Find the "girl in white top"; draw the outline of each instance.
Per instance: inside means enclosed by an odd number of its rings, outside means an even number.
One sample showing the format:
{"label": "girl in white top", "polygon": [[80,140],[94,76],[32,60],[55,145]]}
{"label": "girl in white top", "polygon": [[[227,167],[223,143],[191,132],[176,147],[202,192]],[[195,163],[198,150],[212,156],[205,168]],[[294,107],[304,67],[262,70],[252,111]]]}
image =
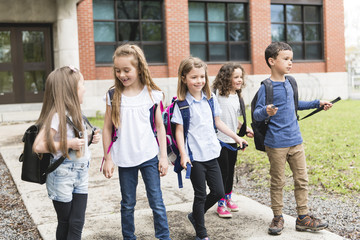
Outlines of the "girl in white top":
{"label": "girl in white top", "polygon": [[[103,172],[106,178],[112,178],[115,164],[118,167],[119,179],[122,198],[121,203],[121,215],[122,233],[124,239],[136,239],[135,233],[134,216],[134,209],[136,202],[136,189],[138,181],[138,171],[140,170],[146,188],[149,204],[153,211],[155,231],[155,237],[158,239],[170,239],[166,210],[163,202],[160,184],[160,176],[166,176],[168,168],[168,163],[166,149],[166,136],[161,114],[160,107],[157,107],[155,114],[155,122],[157,133],[157,141],[150,123],[150,110],[155,104],[159,105],[163,97],[161,90],[156,86],[151,77],[144,54],[138,46],[127,44],[117,48],[113,56],[115,82],[114,87],[109,91],[114,91],[112,98],[108,92],[106,96],[107,102],[104,124],[103,137],[104,156],[105,160]],[[114,142],[110,152],[107,153],[111,140],[113,126],[115,126],[118,139]]]}
{"label": "girl in white top", "polygon": [[[83,120],[80,105],[83,101],[83,97],[85,92],[84,79],[79,70],[70,66],[56,69],[50,73],[46,81],[43,104],[40,116],[36,123],[40,126],[40,131],[33,145],[34,152],[39,153],[52,153],[53,157],[51,164],[62,156],[65,156],[65,160],[52,172],[47,175],[46,184],[49,198],[53,200],[53,204],[57,215],[58,223],[56,233],[56,239],[81,239],[82,230],[84,224],[88,193],[88,173],[90,157],[90,152],[88,148],[88,134],[79,134],[85,132],[86,126]],[[93,138],[92,143],[98,143],[100,139],[99,129],[95,131]],[[67,123],[66,116],[69,117],[79,132]]]}
{"label": "girl in white top", "polygon": [[[176,138],[181,158],[181,166],[186,169],[187,163],[192,164],[191,174],[190,178],[194,189],[194,201],[192,211],[188,216],[196,231],[196,239],[209,239],[205,226],[204,217],[205,212],[225,195],[219,166],[216,159],[220,154],[221,147],[216,135],[214,128],[214,120],[217,129],[229,136],[241,146],[247,142],[238,136],[225,125],[219,117],[220,111],[216,96],[213,96],[214,110],[214,115],[208,101],[211,96],[206,64],[198,58],[194,57],[187,57],[180,64],[178,72],[178,83],[177,96],[180,101],[186,100],[189,104],[190,116],[190,121],[187,138],[188,139],[184,139],[184,131],[182,118],[178,105],[175,106],[173,116],[171,121],[176,123]],[[206,183],[209,187],[210,193],[206,195]],[[189,158],[190,152],[191,148],[193,159]]]}
{"label": "girl in white top", "polygon": [[[225,63],[220,69],[213,83],[213,89],[216,93],[222,111],[220,115],[221,120],[235,133],[241,128],[242,124],[239,120],[241,113],[239,98],[241,98],[241,91],[245,86],[244,77],[245,73],[243,67],[237,63]],[[237,155],[238,151],[233,151],[226,147],[222,147],[222,149],[218,161],[221,170],[225,193],[225,197],[218,202],[217,212],[220,217],[232,217],[230,212],[235,212],[239,210],[238,206],[231,198],[233,186],[233,181],[235,165],[237,160]],[[235,141],[222,133],[218,131],[217,137],[223,142],[228,144],[236,149],[236,145]],[[247,127],[246,132],[246,136],[253,137],[253,131]]]}

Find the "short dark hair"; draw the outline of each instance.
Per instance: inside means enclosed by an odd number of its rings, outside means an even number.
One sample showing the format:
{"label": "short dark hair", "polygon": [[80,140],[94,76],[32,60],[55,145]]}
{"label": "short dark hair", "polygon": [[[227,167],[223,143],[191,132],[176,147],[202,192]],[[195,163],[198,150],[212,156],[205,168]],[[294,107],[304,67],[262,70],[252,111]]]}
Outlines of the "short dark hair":
{"label": "short dark hair", "polygon": [[271,69],[271,67],[268,61],[269,58],[273,58],[276,59],[276,56],[277,58],[279,52],[282,51],[288,50],[292,51],[292,49],[290,45],[284,42],[273,42],[266,48],[265,53],[265,59],[267,64]]}

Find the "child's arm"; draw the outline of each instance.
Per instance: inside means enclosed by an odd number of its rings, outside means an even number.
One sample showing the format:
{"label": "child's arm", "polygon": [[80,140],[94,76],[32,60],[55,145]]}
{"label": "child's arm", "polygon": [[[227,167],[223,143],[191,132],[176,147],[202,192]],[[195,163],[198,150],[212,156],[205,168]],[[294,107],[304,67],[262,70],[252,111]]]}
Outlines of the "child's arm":
{"label": "child's arm", "polygon": [[239,144],[242,149],[243,145],[244,144],[248,144],[247,141],[241,138],[235,133],[221,120],[219,116],[214,117],[215,121],[216,128],[225,134],[233,139]]}
{"label": "child's arm", "polygon": [[261,121],[265,120],[268,116],[272,116],[276,114],[278,109],[276,106],[272,105],[265,105],[265,87],[263,84],[258,91],[258,96],[256,106],[254,112],[253,111],[254,119],[257,121]]}
{"label": "child's arm", "polygon": [[100,129],[96,129],[94,133],[93,138],[91,143],[93,144],[97,144],[100,140],[101,136],[100,133]]}
{"label": "child's arm", "polygon": [[157,137],[159,145],[160,151],[160,156],[158,169],[160,174],[160,176],[164,176],[167,174],[168,168],[167,152],[166,145],[166,134],[165,129],[162,118],[161,112],[159,108],[160,107],[158,107],[155,114],[155,120],[157,133]]}
{"label": "child's arm", "polygon": [[187,163],[191,164],[190,158],[188,156],[186,152],[185,147],[184,132],[183,125],[179,124],[176,124],[176,128],[175,132],[176,142],[180,153],[181,159],[181,163],[180,161],[181,166],[185,169],[187,169]]}
{"label": "child's arm", "polygon": [[114,169],[114,164],[112,160],[111,154],[109,151],[109,155],[107,152],[112,140],[112,128],[111,111],[111,107],[107,104],[105,114],[103,131],[102,136],[103,144],[104,156],[105,160],[103,168],[103,173],[106,178],[112,178],[115,167]]}
{"label": "child's arm", "polygon": [[315,100],[313,101],[299,101],[298,104],[298,109],[300,110],[304,110],[318,108],[324,106],[324,110],[326,111],[330,109],[331,108],[333,104],[331,102],[322,100]]}
{"label": "child's arm", "polygon": [[[48,150],[46,138],[45,133],[45,126],[43,126],[40,131],[35,140],[33,146],[33,151],[36,153],[49,153],[50,151]],[[85,143],[84,139],[77,138],[73,138],[71,139],[67,139],[67,148],[70,148],[74,150],[80,150],[82,146],[83,147]],[[54,141],[54,146],[56,151],[60,151],[60,142],[58,142]],[[57,131],[51,128],[50,130],[50,134],[52,138],[55,136],[56,132]]]}

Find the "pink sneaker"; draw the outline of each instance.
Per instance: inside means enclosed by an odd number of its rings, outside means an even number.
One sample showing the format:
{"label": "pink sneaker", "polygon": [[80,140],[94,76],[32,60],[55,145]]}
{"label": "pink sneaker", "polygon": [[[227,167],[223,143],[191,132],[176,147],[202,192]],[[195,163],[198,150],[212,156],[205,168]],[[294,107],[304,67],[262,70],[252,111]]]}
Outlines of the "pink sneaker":
{"label": "pink sneaker", "polygon": [[231,218],[232,216],[232,214],[228,211],[226,206],[224,205],[226,204],[220,204],[222,205],[218,205],[217,210],[217,214],[218,212],[219,217],[224,218]]}
{"label": "pink sneaker", "polygon": [[234,201],[231,200],[233,199],[227,199],[226,202],[227,207],[231,212],[235,212],[239,211],[239,207],[237,205]]}

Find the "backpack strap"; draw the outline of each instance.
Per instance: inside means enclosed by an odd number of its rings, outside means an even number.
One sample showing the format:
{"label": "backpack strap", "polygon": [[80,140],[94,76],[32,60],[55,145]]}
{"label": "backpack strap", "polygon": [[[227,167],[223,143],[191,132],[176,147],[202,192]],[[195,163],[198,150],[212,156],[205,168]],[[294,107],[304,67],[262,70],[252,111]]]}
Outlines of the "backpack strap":
{"label": "backpack strap", "polygon": [[[266,106],[273,103],[273,86],[271,81],[270,78],[268,78],[264,80],[260,83],[263,84],[265,87],[265,94],[266,98],[265,103]],[[265,120],[265,124],[269,124],[268,123],[270,119],[270,116],[268,116]]]}
{"label": "backpack strap", "polygon": [[287,75],[289,76],[286,76],[286,77],[289,81],[292,87],[294,95],[295,115],[296,113],[297,120],[299,120],[299,116],[297,112],[298,108],[298,88],[296,80],[291,76]]}
{"label": "backpack strap", "polygon": [[243,117],[243,123],[237,135],[241,137],[245,136],[247,131],[246,113],[245,108],[245,104],[243,98],[239,96],[239,100],[241,113]]}

